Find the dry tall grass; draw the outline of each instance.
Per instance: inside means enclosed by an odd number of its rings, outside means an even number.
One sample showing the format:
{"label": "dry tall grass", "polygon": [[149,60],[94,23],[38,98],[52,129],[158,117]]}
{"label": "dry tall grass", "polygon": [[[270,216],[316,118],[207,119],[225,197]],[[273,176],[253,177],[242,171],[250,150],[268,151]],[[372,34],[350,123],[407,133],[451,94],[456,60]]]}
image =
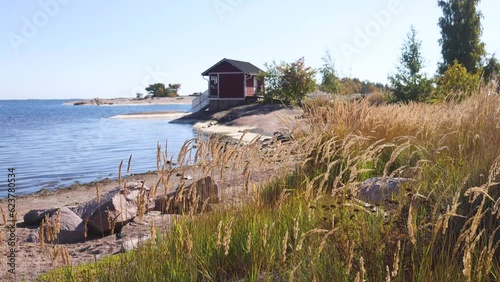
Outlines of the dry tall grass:
{"label": "dry tall grass", "polygon": [[[217,281],[245,279],[251,281],[484,281],[498,281],[500,277],[500,222],[500,96],[487,96],[483,93],[459,103],[392,105],[371,105],[365,101],[339,101],[317,104],[310,102],[304,109],[303,128],[294,133],[296,141],[265,153],[257,142],[248,145],[227,143],[220,140],[188,142],[177,160],[179,164],[192,163],[201,176],[239,179],[241,194],[257,191],[245,205],[235,205],[199,216],[189,211],[184,220],[175,223],[170,232],[157,235],[157,245],[150,245],[117,260],[48,275],[44,278],[53,282],[59,275],[111,281],[131,279],[181,281]],[[401,176],[413,180],[401,186],[400,193],[385,202],[370,206],[363,205],[356,197],[359,182],[374,176]],[[265,187],[251,187],[248,180],[262,165],[274,165],[278,171],[282,162],[300,159],[293,173],[271,179]],[[167,187],[172,172],[168,156],[158,153],[159,183]]]}

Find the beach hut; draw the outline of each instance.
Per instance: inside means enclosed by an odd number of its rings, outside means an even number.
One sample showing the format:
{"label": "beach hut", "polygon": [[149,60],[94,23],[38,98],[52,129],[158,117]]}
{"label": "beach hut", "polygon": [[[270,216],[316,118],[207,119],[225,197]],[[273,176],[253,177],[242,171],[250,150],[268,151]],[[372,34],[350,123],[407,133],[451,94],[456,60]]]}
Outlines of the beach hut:
{"label": "beach hut", "polygon": [[206,93],[208,100],[208,106],[211,111],[218,111],[246,103],[250,100],[257,100],[258,95],[264,90],[264,81],[257,78],[257,74],[263,70],[248,62],[241,61],[224,58],[201,74],[208,82],[208,90]]}

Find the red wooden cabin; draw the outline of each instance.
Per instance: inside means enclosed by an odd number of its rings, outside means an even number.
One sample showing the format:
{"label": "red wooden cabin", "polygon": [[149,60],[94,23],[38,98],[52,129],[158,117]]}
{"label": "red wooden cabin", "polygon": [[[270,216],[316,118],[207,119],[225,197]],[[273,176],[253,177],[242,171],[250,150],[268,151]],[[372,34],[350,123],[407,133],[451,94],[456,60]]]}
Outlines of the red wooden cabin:
{"label": "red wooden cabin", "polygon": [[201,74],[208,78],[209,106],[210,111],[217,111],[229,108],[234,106],[243,104],[250,99],[257,99],[257,94],[262,92],[264,85],[264,81],[257,78],[257,74],[263,70],[248,62],[233,60],[224,58]]}

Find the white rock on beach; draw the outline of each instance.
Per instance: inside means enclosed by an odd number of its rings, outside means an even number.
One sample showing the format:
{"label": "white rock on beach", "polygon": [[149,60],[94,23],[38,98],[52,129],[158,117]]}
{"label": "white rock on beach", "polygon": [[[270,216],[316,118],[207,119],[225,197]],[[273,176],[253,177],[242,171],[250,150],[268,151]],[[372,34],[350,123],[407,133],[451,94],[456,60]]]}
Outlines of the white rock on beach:
{"label": "white rock on beach", "polygon": [[136,249],[143,244],[149,240],[150,240],[151,237],[149,236],[142,236],[144,237],[140,237],[127,240],[124,241],[121,246],[121,250],[119,250],[123,253]]}

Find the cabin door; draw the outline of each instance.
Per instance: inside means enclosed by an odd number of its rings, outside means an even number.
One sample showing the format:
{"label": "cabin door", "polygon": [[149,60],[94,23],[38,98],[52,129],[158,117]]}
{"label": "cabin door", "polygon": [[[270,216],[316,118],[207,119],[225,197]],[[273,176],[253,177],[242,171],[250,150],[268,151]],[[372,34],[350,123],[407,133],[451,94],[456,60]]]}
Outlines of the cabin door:
{"label": "cabin door", "polygon": [[216,74],[211,74],[210,77],[210,96],[214,96],[218,97],[219,95],[218,75]]}

